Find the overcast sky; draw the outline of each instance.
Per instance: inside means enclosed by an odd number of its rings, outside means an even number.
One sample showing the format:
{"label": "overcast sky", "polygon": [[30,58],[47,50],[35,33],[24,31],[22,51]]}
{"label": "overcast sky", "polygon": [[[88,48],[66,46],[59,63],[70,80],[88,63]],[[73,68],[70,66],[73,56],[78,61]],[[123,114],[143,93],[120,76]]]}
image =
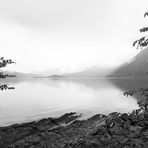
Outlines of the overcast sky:
{"label": "overcast sky", "polygon": [[0,56],[4,56],[7,58],[11,58],[18,63],[14,66],[10,66],[8,68],[25,72],[40,71],[54,69],[60,69],[65,72],[69,72],[96,65],[106,67],[111,67],[119,65],[128,60],[138,53],[136,49],[132,47],[132,43],[140,36],[139,29],[148,23],[148,18],[143,18],[144,12],[148,10],[148,0],[0,0]]}

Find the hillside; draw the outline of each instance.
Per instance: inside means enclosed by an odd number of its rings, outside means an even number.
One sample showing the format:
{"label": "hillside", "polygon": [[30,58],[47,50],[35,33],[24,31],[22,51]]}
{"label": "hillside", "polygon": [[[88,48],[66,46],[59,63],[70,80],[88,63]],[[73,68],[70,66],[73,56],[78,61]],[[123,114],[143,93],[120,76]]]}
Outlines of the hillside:
{"label": "hillside", "polygon": [[96,66],[83,70],[82,71],[69,74],[65,74],[66,76],[73,77],[104,77],[108,75],[112,70],[111,68],[103,68]]}
{"label": "hillside", "polygon": [[76,77],[80,78],[91,77],[104,77],[108,75],[113,69],[111,68],[103,68],[96,66],[83,70],[79,71],[80,72],[67,73],[63,73],[58,70],[51,70],[34,74],[30,73],[13,72],[9,71],[0,71],[1,72],[3,72],[5,74],[14,75],[18,78],[43,78],[43,77],[55,79],[62,78],[71,78]]}
{"label": "hillside", "polygon": [[120,66],[116,69],[110,74],[107,76],[112,77],[117,77],[115,76],[120,77],[141,77],[148,76],[148,48],[147,48],[143,50],[132,59],[126,63],[124,63],[124,64]]}

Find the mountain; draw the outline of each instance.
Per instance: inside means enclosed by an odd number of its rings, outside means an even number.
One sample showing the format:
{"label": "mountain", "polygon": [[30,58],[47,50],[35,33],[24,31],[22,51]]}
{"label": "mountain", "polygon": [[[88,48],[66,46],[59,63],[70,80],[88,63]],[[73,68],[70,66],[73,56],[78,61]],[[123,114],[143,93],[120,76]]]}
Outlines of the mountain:
{"label": "mountain", "polygon": [[32,78],[39,77],[41,76],[37,74],[25,73],[17,72],[12,73],[18,78]]}
{"label": "mountain", "polygon": [[126,63],[123,64],[117,68],[107,76],[112,77],[143,77],[148,76],[148,48],[147,48],[143,50],[139,53],[132,59]]}
{"label": "mountain", "polygon": [[47,77],[49,78],[56,79],[61,78],[65,78],[65,76],[56,74],[54,74]]}
{"label": "mountain", "polygon": [[72,77],[104,77],[108,75],[113,69],[111,68],[104,68],[96,66],[92,67],[81,71],[79,72],[72,73],[68,74],[65,74],[65,76]]}
{"label": "mountain", "polygon": [[1,72],[3,72],[5,74],[14,75],[18,78],[49,78],[56,79],[65,78],[63,79],[67,78],[71,78],[76,77],[76,78],[95,77],[104,77],[108,75],[112,70],[112,68],[103,68],[96,66],[83,70],[79,71],[80,72],[68,73],[64,73],[57,69],[49,70],[50,71],[39,72],[35,74],[27,73],[16,72],[6,71],[0,71]]}
{"label": "mountain", "polygon": [[7,75],[7,74],[10,75],[15,75],[17,79],[18,78],[32,78],[41,76],[37,74],[25,73],[18,72],[12,71],[0,70],[0,72],[1,72]]}
{"label": "mountain", "polygon": [[58,68],[53,68],[55,69],[41,71],[37,72],[35,72],[35,73],[44,77],[50,76],[54,75],[52,76],[57,75],[61,75],[62,71]]}

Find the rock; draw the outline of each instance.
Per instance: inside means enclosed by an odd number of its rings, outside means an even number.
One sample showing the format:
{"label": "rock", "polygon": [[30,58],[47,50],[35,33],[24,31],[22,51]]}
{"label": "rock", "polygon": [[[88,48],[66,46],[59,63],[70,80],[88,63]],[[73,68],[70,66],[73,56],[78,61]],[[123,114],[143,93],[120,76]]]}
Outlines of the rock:
{"label": "rock", "polygon": [[122,144],[126,144],[129,140],[130,139],[125,137],[119,142]]}
{"label": "rock", "polygon": [[40,141],[40,137],[36,135],[32,135],[27,137],[26,137],[20,140],[19,140],[13,144],[10,145],[9,148],[17,148],[15,147],[20,148],[24,148],[34,145]]}
{"label": "rock", "polygon": [[113,127],[109,129],[112,134],[118,135],[122,135],[126,132],[121,128],[121,124],[116,122],[114,126]]}
{"label": "rock", "polygon": [[148,142],[148,112],[142,112],[138,110],[131,113],[132,114],[111,113],[107,116],[98,114],[86,120],[77,120],[80,116],[75,113],[69,113],[62,116],[58,118],[53,118],[43,119],[37,122],[25,123],[18,125],[14,125],[6,127],[0,127],[0,148],[59,148],[99,148],[97,147],[104,148],[132,148],[130,147],[139,148],[147,148]]}
{"label": "rock", "polygon": [[95,142],[97,141],[84,137],[79,139],[76,138],[70,141],[69,143],[65,144],[63,148],[99,148],[100,146],[100,148],[104,146],[99,142]]}
{"label": "rock", "polygon": [[140,139],[132,139],[132,146],[136,148],[144,148],[145,147],[146,148],[144,144],[144,141]]}

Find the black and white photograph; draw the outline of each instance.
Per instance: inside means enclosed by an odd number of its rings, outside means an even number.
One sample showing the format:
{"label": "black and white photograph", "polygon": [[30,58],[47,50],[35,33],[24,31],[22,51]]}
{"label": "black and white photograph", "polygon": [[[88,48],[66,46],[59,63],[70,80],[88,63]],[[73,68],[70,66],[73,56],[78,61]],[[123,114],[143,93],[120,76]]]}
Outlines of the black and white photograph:
{"label": "black and white photograph", "polygon": [[148,0],[0,0],[0,148],[148,148]]}

